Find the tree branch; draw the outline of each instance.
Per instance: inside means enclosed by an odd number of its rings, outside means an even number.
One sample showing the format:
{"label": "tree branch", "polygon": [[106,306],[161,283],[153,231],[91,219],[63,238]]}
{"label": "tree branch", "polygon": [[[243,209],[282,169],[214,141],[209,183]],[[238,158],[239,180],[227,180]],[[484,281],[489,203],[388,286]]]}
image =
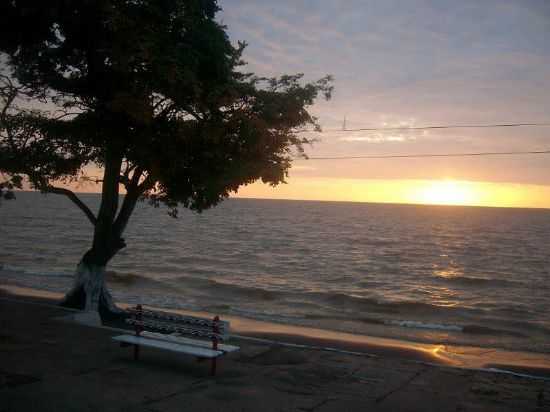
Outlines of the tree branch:
{"label": "tree branch", "polygon": [[114,232],[121,236],[125,229],[140,197],[140,196],[154,184],[154,180],[151,174],[147,175],[141,184],[138,184],[141,178],[144,170],[137,166],[127,188],[127,193],[114,224]]}
{"label": "tree branch", "polygon": [[131,184],[131,180],[125,175],[120,175],[119,178],[119,183],[121,183],[128,191],[128,188]]}
{"label": "tree branch", "polygon": [[138,191],[142,194],[153,187],[155,183],[155,180],[152,174],[152,173],[149,172],[147,176],[144,179],[141,184],[138,185]]}
{"label": "tree branch", "polygon": [[98,221],[93,213],[84,202],[77,197],[75,193],[68,189],[51,186],[49,186],[42,190],[43,192],[62,195],[66,196],[82,210],[94,227]]}
{"label": "tree branch", "polygon": [[138,201],[140,196],[139,192],[135,188],[131,190],[128,190],[124,198],[123,203],[121,207],[117,217],[113,224],[113,230],[117,235],[121,237],[126,227]]}

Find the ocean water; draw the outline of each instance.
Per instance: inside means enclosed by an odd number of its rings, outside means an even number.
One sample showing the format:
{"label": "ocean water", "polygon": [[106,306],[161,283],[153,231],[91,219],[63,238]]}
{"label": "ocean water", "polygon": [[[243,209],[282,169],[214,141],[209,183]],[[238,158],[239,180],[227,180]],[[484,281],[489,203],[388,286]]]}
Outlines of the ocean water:
{"label": "ocean water", "polygon": [[[170,218],[163,208],[156,209],[144,203],[139,205],[126,233],[127,248],[114,258],[109,268],[109,284],[117,300],[133,303],[139,302],[160,307],[198,310],[362,334],[453,345],[471,345],[550,353],[550,210],[505,209],[462,207],[394,205],[324,202],[232,199],[202,214],[182,210],[178,219]],[[64,197],[19,192],[15,201],[3,202],[0,207],[0,283],[63,292],[71,286],[74,267],[91,242],[92,228],[83,215]],[[81,195],[93,209],[98,209],[98,195]]]}

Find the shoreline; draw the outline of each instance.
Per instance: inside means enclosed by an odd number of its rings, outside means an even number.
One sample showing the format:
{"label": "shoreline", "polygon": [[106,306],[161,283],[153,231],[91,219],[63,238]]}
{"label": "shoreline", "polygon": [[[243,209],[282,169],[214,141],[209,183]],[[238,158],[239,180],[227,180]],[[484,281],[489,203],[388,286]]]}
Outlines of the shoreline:
{"label": "shoreline", "polygon": [[[550,379],[550,355],[531,352],[517,352],[485,347],[440,345],[436,343],[428,344],[396,339],[354,334],[314,328],[256,320],[230,315],[223,315],[223,319],[231,322],[232,336],[238,339],[261,343],[315,350],[325,351],[371,357],[383,357],[442,366],[475,370],[483,370],[522,375],[537,378]],[[59,293],[8,285],[0,285],[0,297],[22,297],[38,303],[53,306],[63,295]],[[150,308],[164,311],[204,317],[214,317],[214,313],[152,307],[145,305]],[[120,307],[125,308],[133,305],[117,302]],[[107,323],[106,326],[120,326]]]}

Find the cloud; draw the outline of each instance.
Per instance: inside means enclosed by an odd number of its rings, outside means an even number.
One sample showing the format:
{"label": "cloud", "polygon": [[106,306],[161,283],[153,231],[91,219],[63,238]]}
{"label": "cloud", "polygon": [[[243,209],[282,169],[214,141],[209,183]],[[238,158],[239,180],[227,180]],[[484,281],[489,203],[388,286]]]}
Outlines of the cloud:
{"label": "cloud", "polygon": [[[311,80],[330,72],[336,77],[333,101],[317,103],[312,109],[326,132],[315,136],[322,140],[307,151],[310,156],[356,155],[367,152],[386,153],[451,152],[544,148],[548,146],[548,129],[525,128],[521,129],[451,130],[426,133],[403,131],[363,133],[338,133],[345,115],[348,128],[503,122],[549,121],[550,93],[550,41],[550,7],[547,1],[537,0],[522,2],[503,0],[426,1],[324,0],[235,0],[222,2],[225,9],[220,19],[228,26],[232,39],[243,39],[251,43],[244,56],[249,63],[246,69],[265,75],[302,72]],[[539,158],[449,160],[443,162],[411,161],[389,162],[337,163],[308,172],[333,177],[423,177],[450,174],[459,177],[499,181],[504,174],[509,181],[550,182],[547,161]]]}
{"label": "cloud", "polygon": [[318,169],[316,167],[299,165],[293,165],[292,168],[293,171],[313,171]]}
{"label": "cloud", "polygon": [[370,136],[363,136],[359,135],[351,136],[340,137],[339,140],[343,142],[366,142],[371,143],[394,142],[403,142],[406,140],[413,140],[415,139],[408,136],[400,135],[384,135],[380,133],[375,134]]}

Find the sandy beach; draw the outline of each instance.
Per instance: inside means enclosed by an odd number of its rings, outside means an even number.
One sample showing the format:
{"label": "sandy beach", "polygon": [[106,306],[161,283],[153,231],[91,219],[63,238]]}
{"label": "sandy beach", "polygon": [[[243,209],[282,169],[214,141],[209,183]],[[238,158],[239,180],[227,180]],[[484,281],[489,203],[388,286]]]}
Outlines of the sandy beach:
{"label": "sandy beach", "polygon": [[[130,349],[119,347],[111,338],[118,331],[107,328],[87,327],[58,319],[72,312],[55,306],[53,296],[49,298],[14,295],[3,292],[0,299],[0,410],[4,412],[23,411],[99,410],[112,411],[258,411],[361,411],[370,410],[393,411],[550,411],[550,380],[521,376],[522,372],[537,373],[536,367],[518,369],[516,375],[490,372],[485,370],[457,368],[427,351],[350,342],[346,348],[340,341],[295,336],[264,332],[255,336],[294,344],[282,345],[257,339],[237,338],[232,342],[241,346],[241,350],[222,359],[217,377],[209,377],[207,365],[189,357],[147,348],[138,362],[133,361]],[[330,346],[370,355],[357,355],[334,351],[307,349],[298,344],[320,347]],[[544,377],[549,371],[540,368],[539,375]]]}

